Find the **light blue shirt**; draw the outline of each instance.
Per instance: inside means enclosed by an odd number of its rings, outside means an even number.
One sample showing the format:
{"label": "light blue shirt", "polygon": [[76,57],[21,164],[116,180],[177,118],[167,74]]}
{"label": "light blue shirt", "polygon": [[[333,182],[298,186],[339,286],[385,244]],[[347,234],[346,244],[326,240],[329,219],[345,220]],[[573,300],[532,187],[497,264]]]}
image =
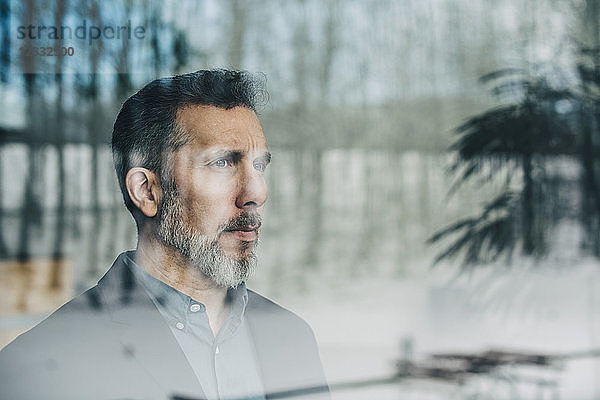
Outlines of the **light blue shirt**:
{"label": "light blue shirt", "polygon": [[136,279],[140,282],[169,326],[178,343],[199,380],[208,400],[245,399],[264,400],[264,389],[251,336],[247,326],[244,321],[244,313],[249,298],[244,282],[235,289],[228,289],[227,300],[230,306],[229,316],[216,337],[214,335],[210,326],[205,306],[147,273],[134,262],[135,252],[127,253],[127,261],[135,272]]}

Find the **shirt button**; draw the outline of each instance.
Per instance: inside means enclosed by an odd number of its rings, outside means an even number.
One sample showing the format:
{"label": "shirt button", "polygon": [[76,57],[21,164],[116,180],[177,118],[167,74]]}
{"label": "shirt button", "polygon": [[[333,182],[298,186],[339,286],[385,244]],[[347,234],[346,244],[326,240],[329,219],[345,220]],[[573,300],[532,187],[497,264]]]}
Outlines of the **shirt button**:
{"label": "shirt button", "polygon": [[183,323],[179,322],[177,322],[175,326],[177,329],[182,330],[183,330],[185,326],[184,325]]}
{"label": "shirt button", "polygon": [[192,304],[190,307],[190,311],[195,313],[196,312],[200,311],[202,307],[198,304]]}

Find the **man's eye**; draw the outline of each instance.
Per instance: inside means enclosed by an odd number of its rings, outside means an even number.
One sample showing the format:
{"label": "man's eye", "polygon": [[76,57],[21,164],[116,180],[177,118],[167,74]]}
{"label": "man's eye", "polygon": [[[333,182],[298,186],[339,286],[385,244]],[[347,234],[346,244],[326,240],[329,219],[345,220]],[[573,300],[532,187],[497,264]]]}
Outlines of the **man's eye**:
{"label": "man's eye", "polygon": [[224,159],[220,159],[213,162],[213,165],[219,168],[223,168],[227,167],[229,163],[228,160]]}
{"label": "man's eye", "polygon": [[254,168],[260,172],[264,172],[266,168],[266,164],[264,163],[255,163],[254,166]]}

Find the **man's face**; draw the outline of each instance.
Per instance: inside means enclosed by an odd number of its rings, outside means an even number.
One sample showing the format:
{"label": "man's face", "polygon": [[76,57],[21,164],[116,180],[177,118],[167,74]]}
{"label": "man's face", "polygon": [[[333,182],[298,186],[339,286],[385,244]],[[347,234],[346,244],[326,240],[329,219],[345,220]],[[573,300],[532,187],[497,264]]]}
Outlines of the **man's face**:
{"label": "man's face", "polygon": [[260,124],[254,112],[246,107],[236,107],[228,110],[210,106],[190,106],[177,112],[177,125],[192,139],[172,155],[172,182],[164,182],[165,192],[161,205],[158,235],[165,243],[179,249],[191,262],[220,286],[236,286],[250,274],[254,263],[253,250],[258,240],[264,204],[267,198],[267,191],[264,173],[270,159],[266,141]]}

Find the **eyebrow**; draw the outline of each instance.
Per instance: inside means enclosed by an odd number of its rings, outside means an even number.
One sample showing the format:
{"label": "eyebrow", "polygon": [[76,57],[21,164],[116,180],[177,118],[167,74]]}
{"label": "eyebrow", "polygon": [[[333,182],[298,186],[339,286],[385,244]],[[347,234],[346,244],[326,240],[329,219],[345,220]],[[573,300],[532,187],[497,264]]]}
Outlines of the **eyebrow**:
{"label": "eyebrow", "polygon": [[271,153],[267,151],[267,153],[266,151],[262,157],[267,164],[271,162],[272,157]]}
{"label": "eyebrow", "polygon": [[239,162],[243,157],[243,152],[238,150],[224,150],[220,151],[217,151],[215,155],[218,157],[221,157],[226,158],[231,160],[235,163]]}
{"label": "eyebrow", "polygon": [[[218,150],[211,153],[210,156],[211,158],[216,157],[221,157],[230,159],[234,162],[239,162],[244,156],[244,152],[240,150]],[[263,155],[256,159],[263,159],[267,164],[271,162],[272,156],[270,152],[266,151]]]}

